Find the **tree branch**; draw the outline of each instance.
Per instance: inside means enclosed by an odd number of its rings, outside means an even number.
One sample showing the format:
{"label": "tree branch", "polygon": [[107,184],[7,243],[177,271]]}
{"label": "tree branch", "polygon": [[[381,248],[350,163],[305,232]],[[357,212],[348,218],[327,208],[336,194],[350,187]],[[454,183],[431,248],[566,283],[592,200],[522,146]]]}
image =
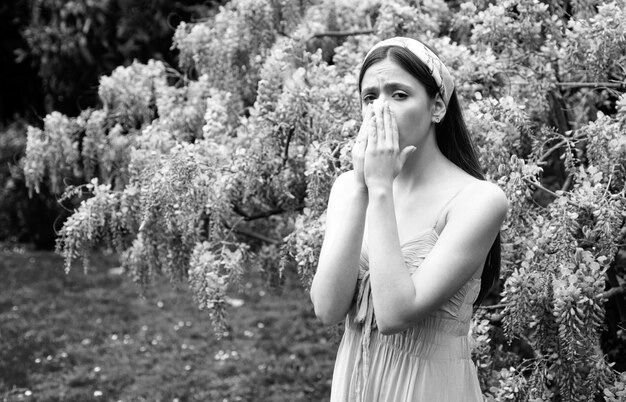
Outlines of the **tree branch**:
{"label": "tree branch", "polygon": [[553,152],[557,150],[570,141],[575,141],[583,138],[587,135],[581,134],[579,134],[575,136],[570,138],[564,139],[552,147],[541,156],[538,161],[541,162],[545,161],[552,153]]}
{"label": "tree branch", "polygon": [[[617,296],[626,293],[626,284],[621,286],[613,287],[597,295],[596,298],[601,299],[609,299]],[[489,310],[494,310],[506,308],[510,303],[500,303],[502,304],[487,305],[485,306],[482,305],[476,308],[478,309]]]}
{"label": "tree branch", "polygon": [[501,323],[503,318],[502,314],[494,313],[493,314],[489,314],[485,316],[492,324],[496,324]]}
{"label": "tree branch", "polygon": [[573,182],[573,174],[569,174],[566,179],[561,189],[563,191],[568,191]]}
{"label": "tree branch", "polygon": [[312,35],[312,38],[324,37],[325,36],[343,37],[359,35],[368,34],[373,34],[375,31],[372,29],[368,29],[364,30],[344,31],[329,31],[316,33]]}
{"label": "tree branch", "polygon": [[[526,178],[523,178],[523,181],[532,186],[536,187],[536,188],[545,192],[555,197],[555,198],[559,198],[560,196],[551,190],[548,189],[544,187],[540,184],[536,182],[534,182]],[[582,206],[568,199],[567,203],[573,206],[580,208],[582,208]]]}
{"label": "tree branch", "polygon": [[556,84],[556,85],[562,88],[614,88],[619,89],[626,90],[626,82],[560,82]]}
{"label": "tree branch", "polygon": [[283,156],[282,166],[285,167],[286,164],[289,156],[289,151],[290,143],[292,139],[295,130],[292,126],[289,130],[285,145]]}
{"label": "tree branch", "polygon": [[287,212],[282,208],[278,208],[271,210],[261,212],[254,214],[249,214],[242,209],[238,205],[233,205],[233,211],[238,215],[242,217],[245,221],[249,221],[266,218],[274,215],[278,215]]}
{"label": "tree branch", "polygon": [[626,293],[626,287],[624,286],[619,286],[617,287],[613,287],[598,295],[597,298],[602,299],[607,299],[607,300],[613,297]]}
{"label": "tree branch", "polygon": [[478,309],[491,310],[499,309],[504,308],[508,306],[508,303],[504,303],[502,304],[487,305],[485,306],[482,305],[478,307]]}
{"label": "tree branch", "polygon": [[560,92],[554,91],[549,91],[548,96],[551,117],[555,126],[561,134],[564,134],[571,130],[570,120],[568,114],[568,110],[563,99],[563,97]]}
{"label": "tree branch", "polygon": [[253,232],[246,229],[237,228],[233,230],[239,234],[253,238],[267,243],[274,244],[279,244],[283,242],[280,240],[274,239],[259,233]]}

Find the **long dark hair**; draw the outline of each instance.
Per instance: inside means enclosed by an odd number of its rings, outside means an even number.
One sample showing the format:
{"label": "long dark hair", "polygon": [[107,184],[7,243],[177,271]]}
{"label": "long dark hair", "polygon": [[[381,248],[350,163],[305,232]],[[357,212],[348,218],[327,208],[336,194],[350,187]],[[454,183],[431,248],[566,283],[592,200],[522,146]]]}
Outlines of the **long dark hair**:
{"label": "long dark hair", "polygon": [[[446,113],[442,121],[435,126],[436,140],[438,146],[443,155],[460,168],[472,176],[481,180],[486,180],[478,160],[474,147],[464,120],[459,102],[455,91],[453,91],[447,107]],[[368,68],[374,64],[389,58],[423,84],[429,96],[434,99],[439,89],[427,66],[409,50],[398,46],[388,46],[375,49],[366,58],[361,68],[358,82],[360,94],[363,77]],[[479,306],[491,288],[499,277],[501,261],[501,242],[499,232],[487,256],[481,277],[481,289],[473,306]]]}

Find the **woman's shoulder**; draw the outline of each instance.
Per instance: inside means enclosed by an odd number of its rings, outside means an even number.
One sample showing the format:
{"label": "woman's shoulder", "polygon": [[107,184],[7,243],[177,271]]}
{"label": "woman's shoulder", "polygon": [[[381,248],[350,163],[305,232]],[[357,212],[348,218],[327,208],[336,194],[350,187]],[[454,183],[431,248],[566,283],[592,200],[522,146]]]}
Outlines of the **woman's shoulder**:
{"label": "woman's shoulder", "polygon": [[504,192],[497,184],[485,179],[485,180],[480,179],[471,177],[471,179],[467,181],[466,187],[463,189],[466,197],[483,197],[488,200],[501,202],[507,200],[506,196]]}
{"label": "woman's shoulder", "polygon": [[451,163],[452,169],[447,176],[453,184],[458,190],[458,198],[462,201],[458,204],[463,204],[468,202],[487,203],[493,206],[499,206],[508,210],[508,202],[505,193],[497,184],[486,179],[481,179],[474,176]]}
{"label": "woman's shoulder", "polygon": [[472,178],[463,188],[459,194],[459,199],[457,203],[457,207],[465,210],[472,209],[495,215],[505,215],[509,207],[507,198],[503,190],[496,184],[487,180],[483,180]]}

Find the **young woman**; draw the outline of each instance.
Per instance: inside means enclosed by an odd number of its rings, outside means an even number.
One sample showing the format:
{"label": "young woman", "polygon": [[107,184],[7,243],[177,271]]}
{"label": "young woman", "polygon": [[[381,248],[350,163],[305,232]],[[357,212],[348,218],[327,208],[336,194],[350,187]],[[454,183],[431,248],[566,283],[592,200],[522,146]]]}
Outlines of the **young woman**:
{"label": "young woman", "polygon": [[450,74],[438,57],[419,41],[399,37],[379,42],[367,53],[359,78],[363,122],[352,152],[354,170],[343,174],[334,183],[328,204],[326,233],[310,294],[317,316],[326,324],[335,324],[346,318],[345,332],[339,348],[333,376],[331,401],[412,402],[482,401],[476,370],[470,356],[468,333],[473,306],[480,302],[499,273],[500,257],[499,229],[508,209],[506,197],[497,186],[484,180],[465,126]]}

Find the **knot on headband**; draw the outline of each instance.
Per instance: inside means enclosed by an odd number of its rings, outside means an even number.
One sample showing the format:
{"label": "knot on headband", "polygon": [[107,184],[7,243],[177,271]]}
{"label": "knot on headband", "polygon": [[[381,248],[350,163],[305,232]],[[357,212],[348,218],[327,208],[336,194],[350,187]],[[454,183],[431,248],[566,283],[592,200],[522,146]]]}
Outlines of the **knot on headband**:
{"label": "knot on headband", "polygon": [[395,46],[402,47],[410,51],[421,61],[426,65],[431,75],[434,79],[444,102],[447,107],[454,88],[454,83],[452,77],[447,68],[439,58],[427,47],[422,43],[414,39],[405,37],[394,37],[380,42],[373,46],[369,51],[366,57],[370,55],[375,49],[388,46]]}

